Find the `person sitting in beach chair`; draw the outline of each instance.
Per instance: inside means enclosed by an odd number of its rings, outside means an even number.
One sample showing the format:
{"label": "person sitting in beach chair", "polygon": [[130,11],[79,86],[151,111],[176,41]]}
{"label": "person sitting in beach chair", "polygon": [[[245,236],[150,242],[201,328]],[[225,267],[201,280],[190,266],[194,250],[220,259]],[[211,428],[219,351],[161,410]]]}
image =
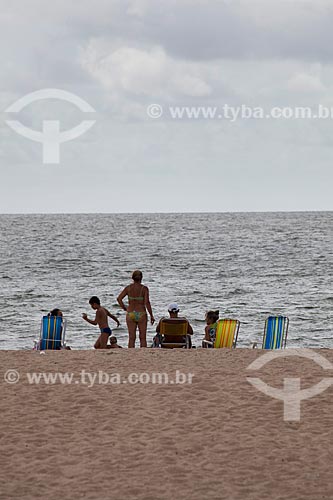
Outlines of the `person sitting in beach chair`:
{"label": "person sitting in beach chair", "polygon": [[38,341],[36,342],[35,349],[41,351],[48,350],[71,349],[66,347],[65,342],[66,320],[63,319],[63,312],[59,309],[53,309],[47,316],[43,316],[41,322],[40,337]]}
{"label": "person sitting in beach chair", "polygon": [[202,347],[206,348],[207,347],[213,347],[214,341],[215,343],[216,333],[217,324],[219,317],[219,310],[213,311],[211,310],[206,313],[206,319],[205,317],[206,322],[205,333],[204,341],[208,341],[210,343],[205,345],[203,341]]}
{"label": "person sitting in beach chair", "polygon": [[202,343],[202,347],[207,348],[209,347],[214,348],[235,348],[237,343],[238,335],[240,324],[239,320],[225,318],[217,321],[217,324],[215,330],[215,338],[210,340],[204,339]]}
{"label": "person sitting in beach chair", "polygon": [[191,335],[193,335],[193,330],[187,319],[184,317],[178,317],[179,308],[177,303],[172,303],[168,305],[169,318],[162,317],[156,328],[157,335],[153,338],[153,347],[170,348],[192,348]]}
{"label": "person sitting in beach chair", "polygon": [[[280,349],[286,347],[287,338],[289,323],[289,318],[284,316],[269,316],[266,320],[264,330],[262,345],[262,349]],[[257,348],[257,342],[253,343],[253,348]]]}

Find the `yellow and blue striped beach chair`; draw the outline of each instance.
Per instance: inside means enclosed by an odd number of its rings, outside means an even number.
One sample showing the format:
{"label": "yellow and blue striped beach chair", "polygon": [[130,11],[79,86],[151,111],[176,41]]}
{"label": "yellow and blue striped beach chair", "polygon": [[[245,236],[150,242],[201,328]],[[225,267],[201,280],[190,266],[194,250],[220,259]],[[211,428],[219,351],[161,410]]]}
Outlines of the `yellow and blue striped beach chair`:
{"label": "yellow and blue striped beach chair", "polygon": [[286,347],[287,338],[289,323],[289,318],[284,316],[269,316],[265,322],[265,326],[262,347],[264,349],[280,349]]}
{"label": "yellow and blue striped beach chair", "polygon": [[214,343],[209,341],[203,340],[203,347],[226,348],[235,348],[237,343],[239,329],[240,325],[240,321],[235,319],[223,318],[225,319],[220,319],[217,323],[215,338]]}
{"label": "yellow and blue striped beach chair", "polygon": [[53,316],[50,315],[42,317],[41,324],[40,338],[37,346],[37,350],[59,350],[65,346],[65,339],[66,321],[60,316]]}

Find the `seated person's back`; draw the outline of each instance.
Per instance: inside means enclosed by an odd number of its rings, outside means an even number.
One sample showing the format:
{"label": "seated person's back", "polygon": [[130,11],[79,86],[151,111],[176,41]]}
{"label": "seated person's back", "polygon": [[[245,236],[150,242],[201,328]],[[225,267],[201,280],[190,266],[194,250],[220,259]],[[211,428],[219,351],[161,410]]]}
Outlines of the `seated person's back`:
{"label": "seated person's back", "polygon": [[[161,333],[161,324],[164,320],[168,323],[182,323],[185,321],[187,324],[187,335],[193,335],[193,330],[190,324],[186,318],[178,316],[179,310],[179,306],[175,303],[171,303],[168,307],[169,317],[163,317],[159,322],[156,328],[156,333]],[[185,342],[185,336],[181,337],[178,335],[172,335],[166,334],[168,335],[164,335],[164,341],[168,343],[174,343]]]}

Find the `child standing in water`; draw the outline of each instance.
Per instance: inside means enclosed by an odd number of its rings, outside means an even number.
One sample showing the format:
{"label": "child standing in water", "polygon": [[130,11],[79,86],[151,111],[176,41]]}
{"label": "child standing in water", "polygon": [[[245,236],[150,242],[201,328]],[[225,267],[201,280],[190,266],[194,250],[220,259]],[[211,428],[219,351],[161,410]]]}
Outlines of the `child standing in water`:
{"label": "child standing in water", "polygon": [[120,325],[118,318],[113,315],[105,308],[101,306],[99,298],[93,295],[89,301],[90,306],[91,305],[92,309],[96,310],[96,315],[94,321],[88,318],[87,314],[82,315],[83,319],[92,325],[98,325],[100,329],[100,335],[97,340],[94,346],[95,349],[107,349],[107,345],[108,339],[112,332],[109,326],[108,321],[108,316],[117,323],[117,326],[121,326]]}
{"label": "child standing in water", "polygon": [[[204,340],[214,343],[216,335],[217,322],[219,318],[219,310],[215,310],[217,311],[208,311],[206,314],[206,320],[205,335]],[[207,344],[203,343],[202,347],[207,347]]]}

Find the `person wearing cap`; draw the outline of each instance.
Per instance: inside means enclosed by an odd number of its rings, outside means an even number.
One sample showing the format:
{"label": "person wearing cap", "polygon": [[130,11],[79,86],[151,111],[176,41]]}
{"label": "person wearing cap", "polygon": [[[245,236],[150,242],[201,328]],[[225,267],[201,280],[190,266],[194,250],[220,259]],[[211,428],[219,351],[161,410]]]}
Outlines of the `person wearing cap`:
{"label": "person wearing cap", "polygon": [[[179,307],[177,303],[174,302],[169,304],[168,308],[169,316],[170,319],[176,318],[181,319],[186,319],[185,317],[179,317],[178,315],[179,311]],[[188,324],[187,329],[187,334],[192,335],[193,335],[193,329],[187,319]],[[175,342],[179,341],[179,338],[175,338],[171,336],[168,335],[168,342]],[[156,331],[158,335],[160,333],[160,329],[161,321],[166,318],[164,318],[165,317],[161,318],[156,328]]]}

